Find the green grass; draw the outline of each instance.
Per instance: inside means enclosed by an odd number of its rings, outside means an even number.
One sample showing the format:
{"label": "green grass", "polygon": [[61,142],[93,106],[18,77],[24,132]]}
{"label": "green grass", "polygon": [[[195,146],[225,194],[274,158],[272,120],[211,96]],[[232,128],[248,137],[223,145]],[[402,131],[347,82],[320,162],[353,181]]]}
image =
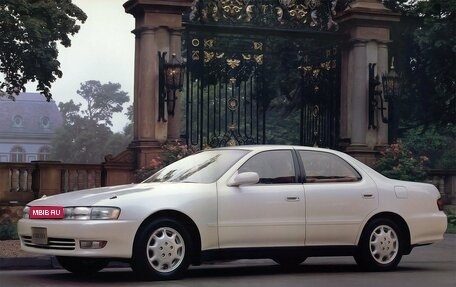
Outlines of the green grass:
{"label": "green grass", "polygon": [[456,234],[456,214],[454,211],[450,210],[446,210],[445,212],[447,216],[448,220],[448,224],[447,233]]}

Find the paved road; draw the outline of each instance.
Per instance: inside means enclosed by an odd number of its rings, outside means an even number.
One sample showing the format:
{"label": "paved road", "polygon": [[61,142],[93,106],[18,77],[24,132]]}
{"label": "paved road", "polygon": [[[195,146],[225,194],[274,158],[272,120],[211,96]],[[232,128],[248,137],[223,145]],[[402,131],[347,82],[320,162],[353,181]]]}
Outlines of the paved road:
{"label": "paved road", "polygon": [[382,273],[371,273],[361,272],[351,257],[329,258],[311,258],[298,268],[294,270],[284,269],[268,260],[244,260],[227,263],[212,264],[191,268],[185,279],[177,281],[159,282],[142,282],[137,280],[129,268],[108,269],[91,278],[81,278],[62,270],[0,271],[0,287],[31,286],[157,286],[177,287],[194,286],[202,287],[227,286],[247,286],[252,287],[287,286],[340,286],[361,287],[390,286],[413,287],[428,286],[434,287],[456,286],[456,235],[447,235],[445,240],[433,245],[414,249],[411,255],[404,257],[397,271]]}

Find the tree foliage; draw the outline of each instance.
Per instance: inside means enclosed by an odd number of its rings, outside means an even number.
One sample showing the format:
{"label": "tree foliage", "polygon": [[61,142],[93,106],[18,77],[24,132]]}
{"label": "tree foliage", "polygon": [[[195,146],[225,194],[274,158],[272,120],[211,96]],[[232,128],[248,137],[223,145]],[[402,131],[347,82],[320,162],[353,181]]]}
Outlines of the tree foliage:
{"label": "tree foliage", "polygon": [[58,55],[57,42],[68,48],[71,44],[70,37],[80,30],[79,22],[84,23],[87,17],[85,13],[69,0],[0,0],[0,73],[4,75],[4,80],[0,82],[0,95],[7,94],[12,100],[21,90],[25,91],[25,83],[37,81],[37,90],[44,94],[49,101],[52,96],[50,89],[51,85],[56,79],[61,77],[60,63],[57,59]]}
{"label": "tree foliage", "polygon": [[401,106],[402,130],[422,125],[436,124],[442,126],[456,123],[456,0],[430,0],[426,1],[412,0],[385,0],[386,6],[402,14],[401,22],[393,29],[393,38],[392,53],[398,61],[397,69],[402,73],[402,94],[398,104]]}
{"label": "tree foliage", "polygon": [[439,169],[456,169],[456,126],[438,127],[433,125],[426,128],[421,127],[410,129],[405,132],[402,139],[405,146],[414,154],[424,155],[430,159],[428,164],[430,168]]}
{"label": "tree foliage", "polygon": [[129,100],[127,93],[120,90],[121,86],[119,83],[112,83],[102,84],[98,81],[91,80],[81,84],[80,89],[76,92],[87,102],[87,110],[82,111],[87,118],[96,122],[112,126],[112,115],[117,112],[122,112],[123,108],[122,105]]}
{"label": "tree foliage", "polygon": [[109,154],[117,154],[124,150],[131,141],[131,135],[117,133],[113,133],[110,128],[113,114],[123,110],[122,104],[128,101],[129,98],[127,94],[121,90],[120,84],[114,83],[102,84],[97,81],[88,81],[81,84],[81,88],[77,91],[84,99],[86,105],[80,104],[76,104],[72,99],[68,102],[59,104],[59,108],[64,118],[64,125],[57,131],[52,143],[53,147],[53,158],[68,163],[99,163],[103,161],[105,156]]}
{"label": "tree foliage", "polygon": [[53,158],[66,163],[99,163],[103,161],[105,155],[106,155],[110,152],[105,149],[105,144],[113,134],[111,130],[106,126],[98,123],[85,117],[77,117],[71,125],[66,122],[63,127],[58,130],[52,142],[53,148]]}

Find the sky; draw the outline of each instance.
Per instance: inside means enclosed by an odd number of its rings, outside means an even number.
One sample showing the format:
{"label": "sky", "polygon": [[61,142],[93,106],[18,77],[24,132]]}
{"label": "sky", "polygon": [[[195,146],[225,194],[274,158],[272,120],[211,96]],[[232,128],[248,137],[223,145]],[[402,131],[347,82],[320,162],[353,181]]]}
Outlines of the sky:
{"label": "sky", "polygon": [[[72,42],[71,47],[65,48],[60,45],[58,59],[61,64],[62,78],[56,80],[52,85],[51,92],[56,103],[69,101],[73,99],[76,103],[84,101],[76,92],[85,81],[92,80],[99,80],[102,84],[110,82],[121,84],[121,90],[127,92],[131,102],[124,105],[124,112],[114,115],[112,131],[121,132],[123,127],[128,124],[128,120],[124,113],[133,100],[134,64],[134,48],[135,38],[131,32],[134,28],[134,17],[130,14],[126,14],[122,5],[128,0],[73,0],[73,3],[84,11],[88,17],[85,23],[81,25],[80,31],[71,38]],[[36,85],[32,83],[26,86],[28,92],[36,92]]]}

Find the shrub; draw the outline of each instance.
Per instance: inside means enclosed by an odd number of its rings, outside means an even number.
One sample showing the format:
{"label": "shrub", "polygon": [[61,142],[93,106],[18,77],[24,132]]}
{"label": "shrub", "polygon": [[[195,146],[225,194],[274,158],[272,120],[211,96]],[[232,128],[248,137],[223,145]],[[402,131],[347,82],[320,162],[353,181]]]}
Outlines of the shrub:
{"label": "shrub", "polygon": [[0,240],[16,240],[18,239],[17,230],[17,225],[15,224],[0,224]]}
{"label": "shrub", "polygon": [[411,181],[425,181],[427,176],[425,169],[426,165],[429,160],[426,156],[416,156],[400,142],[393,144],[382,153],[382,157],[378,160],[374,168],[387,177],[395,179]]}

